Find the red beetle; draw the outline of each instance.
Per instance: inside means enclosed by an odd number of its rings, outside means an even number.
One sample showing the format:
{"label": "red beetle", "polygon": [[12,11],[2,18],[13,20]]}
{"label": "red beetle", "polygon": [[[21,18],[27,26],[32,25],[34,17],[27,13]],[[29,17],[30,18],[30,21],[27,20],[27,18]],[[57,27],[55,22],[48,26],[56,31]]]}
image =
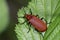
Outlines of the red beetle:
{"label": "red beetle", "polygon": [[47,30],[47,26],[46,23],[34,15],[29,14],[25,14],[25,18],[32,24],[35,29],[41,32],[43,32]]}

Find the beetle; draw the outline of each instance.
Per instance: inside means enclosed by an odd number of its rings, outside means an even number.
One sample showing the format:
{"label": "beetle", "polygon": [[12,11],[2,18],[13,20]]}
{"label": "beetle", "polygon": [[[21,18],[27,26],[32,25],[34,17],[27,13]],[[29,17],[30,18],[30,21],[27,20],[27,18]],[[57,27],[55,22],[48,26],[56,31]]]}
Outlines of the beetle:
{"label": "beetle", "polygon": [[47,24],[42,20],[37,17],[38,16],[32,15],[32,13],[30,9],[31,14],[26,14],[26,12],[23,18],[26,18],[31,25],[38,31],[41,32],[45,32],[47,29]]}
{"label": "beetle", "polygon": [[29,14],[25,14],[25,17],[34,28],[40,32],[43,32],[47,30],[47,26],[45,22],[34,15]]}

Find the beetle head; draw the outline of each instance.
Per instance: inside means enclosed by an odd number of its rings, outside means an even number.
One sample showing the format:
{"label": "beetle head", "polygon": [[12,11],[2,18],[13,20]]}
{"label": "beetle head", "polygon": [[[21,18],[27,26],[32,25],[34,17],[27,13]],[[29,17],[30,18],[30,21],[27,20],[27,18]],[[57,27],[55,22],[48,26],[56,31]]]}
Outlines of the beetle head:
{"label": "beetle head", "polygon": [[33,16],[29,14],[25,14],[25,18],[28,20],[30,20],[32,17]]}

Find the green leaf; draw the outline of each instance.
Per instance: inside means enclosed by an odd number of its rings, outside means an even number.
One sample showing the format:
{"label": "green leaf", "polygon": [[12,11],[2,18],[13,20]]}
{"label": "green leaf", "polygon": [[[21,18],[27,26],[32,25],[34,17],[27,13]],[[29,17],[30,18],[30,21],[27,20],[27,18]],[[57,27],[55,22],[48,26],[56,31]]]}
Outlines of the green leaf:
{"label": "green leaf", "polygon": [[[45,34],[44,39],[45,40],[53,40],[54,36],[55,38],[56,36],[60,31],[60,22],[59,24],[60,20],[60,18],[59,20],[60,16],[57,16],[55,20],[49,25],[48,29]],[[60,40],[59,38],[58,40]],[[59,37],[59,36],[58,35],[58,37]]]}
{"label": "green leaf", "polygon": [[[49,25],[47,30],[44,36],[44,40],[60,40],[60,36],[59,38],[60,34],[59,36],[60,29],[59,25],[60,27],[60,22],[59,24],[60,20],[60,0],[58,2],[58,0],[54,3],[57,3],[57,5],[55,4],[56,7],[54,11],[53,9],[54,13],[51,14],[53,14],[51,20],[52,23],[50,24]],[[53,2],[52,3],[53,5]],[[53,7],[52,6],[52,8],[53,8]]]}
{"label": "green leaf", "polygon": [[[41,34],[40,35],[41,31],[40,33],[36,31],[33,27],[28,25],[27,22],[27,20],[24,24],[20,24],[22,23],[27,19],[22,18],[18,18],[18,22],[20,23],[16,24],[15,31],[17,34],[17,36],[18,40],[56,40],[60,40],[60,0],[31,0],[31,3],[30,1],[27,7],[24,7],[20,9],[19,8],[18,17],[23,17],[25,13],[30,14],[30,8],[31,10],[33,15],[38,15],[40,19],[41,18],[42,18],[43,16],[44,20],[45,18],[48,23],[51,22],[50,24],[47,24],[47,28],[48,27],[46,32]],[[30,29],[29,33],[27,33],[29,29],[30,26],[31,30]],[[44,34],[43,36],[42,38],[42,34]],[[25,12],[24,13],[24,11],[25,11]],[[35,32],[36,32],[36,33],[35,34]],[[28,35],[29,35],[29,36],[28,37]],[[36,38],[37,39],[35,39],[35,38]]]}
{"label": "green leaf", "polygon": [[[16,24],[15,31],[17,33],[17,38],[18,38],[18,40],[43,40],[43,36],[40,34],[40,32],[35,31],[35,29],[31,26],[31,27],[27,24],[27,22],[23,24],[20,24],[23,23],[23,21],[26,20],[24,18],[22,19],[22,18],[18,18],[19,23],[18,24]],[[21,10],[19,10],[19,12],[18,12],[18,16],[21,12],[22,14],[19,17],[22,17],[24,14],[23,8]],[[30,27],[30,31],[29,31],[29,27]],[[28,13],[28,10],[27,10]],[[26,10],[26,9],[25,10]],[[23,15],[22,14],[23,14]],[[20,20],[20,21],[19,20]],[[29,31],[29,32],[28,31]]]}
{"label": "green leaf", "polygon": [[[16,30],[15,30],[17,34],[18,40],[42,40],[43,39],[42,36],[40,35],[40,33],[38,33],[38,32],[31,28],[31,30],[29,31],[28,25],[26,23],[21,25],[21,24],[16,25]],[[29,32],[28,31],[29,31]],[[28,32],[28,33],[27,32]]]}

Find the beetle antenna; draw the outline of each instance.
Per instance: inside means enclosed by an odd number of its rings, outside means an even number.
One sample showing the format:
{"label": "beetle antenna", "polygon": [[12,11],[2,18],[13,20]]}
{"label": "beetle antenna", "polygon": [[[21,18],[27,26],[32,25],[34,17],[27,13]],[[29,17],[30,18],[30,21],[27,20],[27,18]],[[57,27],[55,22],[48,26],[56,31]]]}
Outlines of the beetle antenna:
{"label": "beetle antenna", "polygon": [[32,12],[30,8],[30,12],[32,16]]}
{"label": "beetle antenna", "polygon": [[[24,10],[25,15],[26,13],[26,11]],[[23,7],[23,9],[24,9],[24,8]]]}

